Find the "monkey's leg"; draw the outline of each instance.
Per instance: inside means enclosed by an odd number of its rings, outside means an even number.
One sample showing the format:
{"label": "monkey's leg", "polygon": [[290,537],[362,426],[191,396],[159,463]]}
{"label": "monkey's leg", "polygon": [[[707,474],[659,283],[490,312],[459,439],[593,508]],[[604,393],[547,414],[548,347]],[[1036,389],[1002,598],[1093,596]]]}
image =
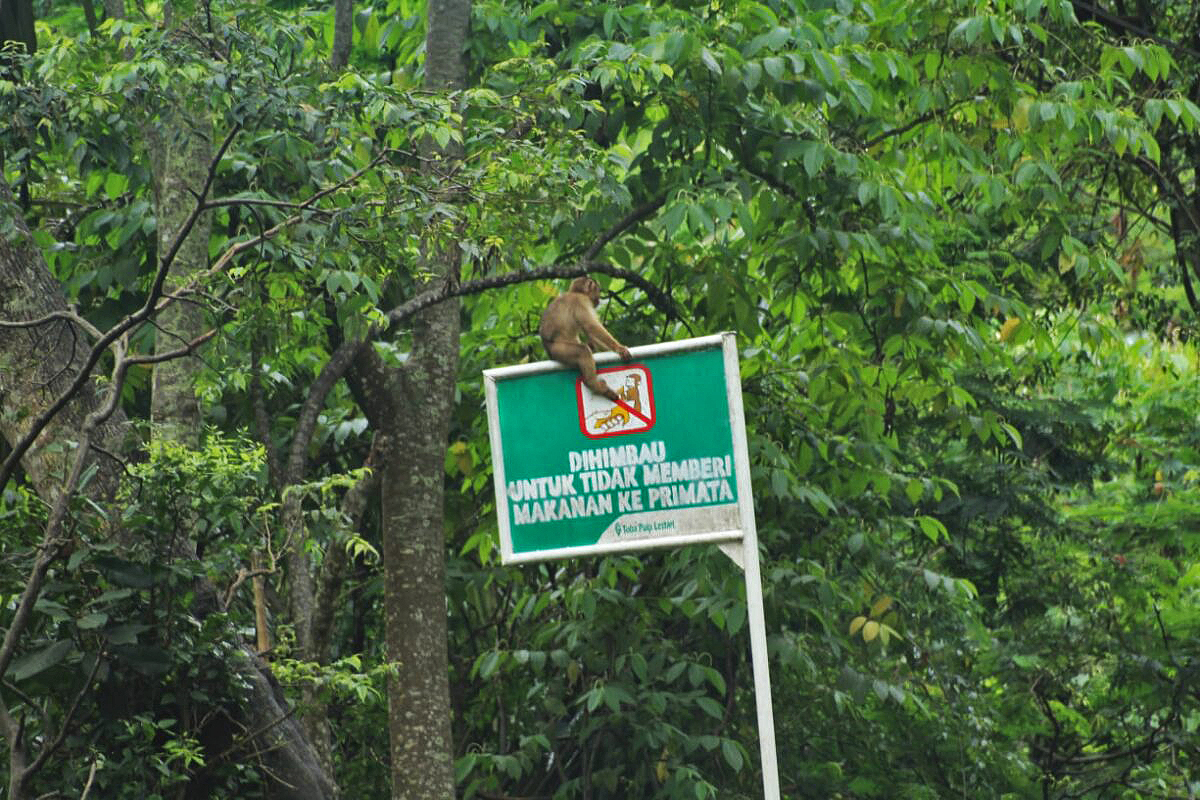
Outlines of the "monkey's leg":
{"label": "monkey's leg", "polygon": [[592,391],[616,403],[620,399],[616,391],[610,388],[603,380],[598,377],[593,357],[588,351],[585,356],[580,358],[579,369],[585,385]]}
{"label": "monkey's leg", "polygon": [[585,384],[590,390],[615,402],[619,399],[617,393],[598,377],[594,360],[590,349],[581,343],[553,341],[544,343],[547,351],[551,358],[569,366],[577,367]]}

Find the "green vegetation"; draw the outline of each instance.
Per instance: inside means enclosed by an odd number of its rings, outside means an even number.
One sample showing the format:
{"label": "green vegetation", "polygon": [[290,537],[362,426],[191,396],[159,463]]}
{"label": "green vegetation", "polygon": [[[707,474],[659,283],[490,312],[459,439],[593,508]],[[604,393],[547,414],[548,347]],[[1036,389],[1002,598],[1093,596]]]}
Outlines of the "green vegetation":
{"label": "green vegetation", "polygon": [[[790,0],[652,3],[480,0],[472,9],[466,90],[426,88],[426,6],[407,0],[355,7],[349,67],[330,67],[335,15],[325,4],[217,2],[204,14],[149,3],[114,12],[36,3],[38,52],[7,57],[0,73],[0,175],[0,286],[16,287],[24,225],[80,325],[113,332],[160,292],[161,143],[211,124],[214,159],[207,205],[209,259],[182,300],[203,309],[202,329],[175,338],[141,319],[93,364],[97,391],[115,389],[125,429],[115,491],[103,491],[104,452],[74,484],[62,476],[83,428],[52,429],[7,477],[0,506],[0,627],[15,634],[2,685],[6,782],[45,752],[13,797],[256,798],[278,789],[257,728],[240,711],[264,703],[247,650],[268,633],[270,674],[299,713],[287,736],[307,739],[345,797],[446,800],[389,772],[387,760],[410,732],[388,713],[388,685],[408,687],[410,653],[387,653],[388,582],[405,573],[386,527],[396,484],[378,485],[386,432],[372,375],[405,375],[431,354],[458,367],[457,389],[440,404],[400,380],[392,407],[412,425],[449,425],[444,473],[404,475],[414,493],[441,486],[454,776],[460,798],[732,800],[762,796],[741,573],[713,547],[510,568],[499,564],[481,369],[542,358],[536,319],[566,277],[589,271],[605,284],[604,324],[628,346],[728,330],[738,333],[764,579],[781,773],[787,798],[1188,798],[1200,795],[1200,392],[1196,282],[1199,278],[1200,18],[1188,2],[1074,4],[1065,0]],[[197,446],[165,436],[151,421],[153,354],[206,335],[189,372]],[[0,330],[0,427],[12,448],[51,398],[20,391],[9,348],[22,347],[75,374],[46,327]],[[433,254],[448,255],[461,291],[460,334],[436,340],[406,304],[441,285]],[[0,319],[37,318],[10,287]],[[48,554],[27,620],[17,610]],[[330,374],[346,346],[364,340],[358,359]],[[67,487],[66,516],[58,523],[52,486]]]}

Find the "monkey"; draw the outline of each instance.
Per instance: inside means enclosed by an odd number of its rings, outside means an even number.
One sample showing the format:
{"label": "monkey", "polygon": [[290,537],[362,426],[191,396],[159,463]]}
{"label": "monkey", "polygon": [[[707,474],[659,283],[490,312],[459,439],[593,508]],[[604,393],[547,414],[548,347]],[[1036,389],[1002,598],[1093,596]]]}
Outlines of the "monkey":
{"label": "monkey", "polygon": [[[592,391],[615,402],[620,399],[619,395],[598,377],[592,353],[592,344],[596,343],[616,352],[625,360],[632,358],[629,349],[617,341],[604,327],[596,315],[595,308],[600,299],[600,286],[594,279],[585,276],[574,279],[567,291],[552,300],[541,317],[539,333],[549,358],[578,369],[586,386]],[[588,339],[588,343],[581,342],[579,338],[581,331]]]}

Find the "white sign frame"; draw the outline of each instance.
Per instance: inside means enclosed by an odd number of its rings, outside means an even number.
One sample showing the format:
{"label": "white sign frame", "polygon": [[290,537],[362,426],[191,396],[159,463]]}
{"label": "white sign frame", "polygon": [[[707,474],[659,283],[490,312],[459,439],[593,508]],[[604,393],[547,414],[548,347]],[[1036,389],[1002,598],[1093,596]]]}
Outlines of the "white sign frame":
{"label": "white sign frame", "polygon": [[[508,500],[502,454],[497,394],[497,381],[569,368],[552,360],[484,370],[484,385],[493,460],[494,484],[503,564],[511,564],[709,543],[718,545],[744,572],[748,619],[765,800],[780,800],[780,793],[759,556],[736,341],[735,333],[725,332],[709,336],[630,348],[633,359],[691,350],[722,348],[738,497],[739,529],[541,550],[514,554],[510,536]],[[616,353],[599,353],[595,358],[598,366],[618,362]]]}

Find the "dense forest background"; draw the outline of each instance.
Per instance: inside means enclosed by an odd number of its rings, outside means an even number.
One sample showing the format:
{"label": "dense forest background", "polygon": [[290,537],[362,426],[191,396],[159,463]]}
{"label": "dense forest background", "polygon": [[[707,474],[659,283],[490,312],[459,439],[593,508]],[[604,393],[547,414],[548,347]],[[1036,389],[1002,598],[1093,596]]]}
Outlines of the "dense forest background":
{"label": "dense forest background", "polygon": [[590,3],[436,0],[208,2],[0,0],[0,418],[1,771],[9,798],[683,799],[761,797],[741,573],[713,547],[512,568],[499,566],[481,370],[542,357],[536,320],[568,278],[590,272],[605,286],[604,323],[628,346],[734,330],[740,343],[784,795],[790,798],[1187,798],[1200,796],[1200,402],[1196,345],[1200,256],[1200,7],[1180,0],[754,0]]}

